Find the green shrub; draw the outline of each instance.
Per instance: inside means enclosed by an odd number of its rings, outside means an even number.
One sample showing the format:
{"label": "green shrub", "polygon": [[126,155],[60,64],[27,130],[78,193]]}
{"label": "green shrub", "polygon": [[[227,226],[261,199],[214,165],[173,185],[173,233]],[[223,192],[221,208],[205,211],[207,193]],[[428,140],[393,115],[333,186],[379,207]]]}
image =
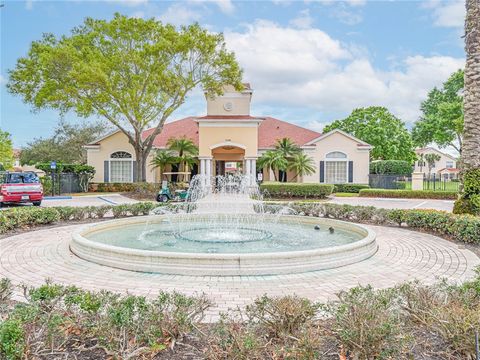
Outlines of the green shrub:
{"label": "green shrub", "polygon": [[[358,206],[324,203],[326,204],[320,204],[291,203],[289,207],[301,215],[332,218],[347,221],[372,223],[374,224],[394,226],[405,226],[465,242],[480,244],[480,217],[468,215],[457,215],[442,211],[430,210],[404,209],[386,209],[364,206]],[[271,208],[267,206],[264,211],[271,212],[275,212],[276,208]]]}
{"label": "green shrub", "polygon": [[334,188],[333,192],[338,193],[336,192],[351,193],[358,193],[362,189],[368,189],[370,185],[362,184],[351,184],[347,183],[345,184],[334,184]]}
{"label": "green shrub", "polygon": [[370,163],[370,174],[397,175],[403,175],[407,176],[412,174],[413,171],[412,166],[409,162],[401,160],[375,160]]}
{"label": "green shrub", "polygon": [[110,206],[106,205],[97,207],[93,206],[85,207],[52,207],[48,208],[36,207],[21,207],[8,209],[0,212],[0,235],[9,231],[35,226],[52,224],[61,221],[82,221],[86,219],[104,218],[111,210],[115,218],[127,216],[148,215],[150,211],[159,205],[152,202],[139,202],[139,203]]}
{"label": "green shrub", "polygon": [[10,360],[22,359],[25,345],[24,338],[25,337],[23,328],[21,322],[15,319],[11,319],[0,323],[0,355],[3,355],[5,359]]}
{"label": "green shrub", "polygon": [[343,347],[357,358],[366,359],[388,359],[393,358],[404,350],[408,340],[404,333],[404,326],[398,304],[398,296],[394,289],[379,290],[375,291],[371,286],[364,287],[358,286],[347,291],[343,291],[338,294],[339,300],[328,304],[325,309],[334,319],[333,329]]}
{"label": "green shrub", "polygon": [[417,190],[401,190],[379,189],[361,189],[358,196],[365,197],[395,198],[404,198],[427,199],[444,199],[455,200],[458,196],[457,192],[447,191],[439,191]]}
{"label": "green shrub", "polygon": [[320,199],[325,198],[333,193],[333,185],[323,184],[295,183],[267,182],[263,182],[260,186],[261,191],[265,193],[267,197],[278,198],[318,198]]}

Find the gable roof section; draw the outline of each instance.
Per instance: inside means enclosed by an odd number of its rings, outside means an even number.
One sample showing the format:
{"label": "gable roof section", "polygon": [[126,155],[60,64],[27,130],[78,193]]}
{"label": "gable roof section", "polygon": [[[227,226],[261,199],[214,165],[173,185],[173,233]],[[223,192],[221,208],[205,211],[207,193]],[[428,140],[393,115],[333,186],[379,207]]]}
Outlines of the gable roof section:
{"label": "gable roof section", "polygon": [[291,139],[296,144],[299,146],[303,146],[310,141],[320,136],[321,134],[315,131],[304,128],[272,117],[265,117],[263,121],[260,124],[258,134],[258,148],[260,149],[273,148],[277,140],[287,137]]}
{"label": "gable roof section", "polygon": [[[159,135],[157,135],[152,145],[157,148],[165,148],[169,139],[174,138],[185,137],[191,139],[197,147],[199,143],[198,126],[196,122],[194,117],[189,117],[182,119],[178,120],[164,124],[163,129]],[[153,128],[147,130],[142,133],[142,137],[145,138],[155,130]]]}
{"label": "gable roof section", "polygon": [[333,135],[331,134],[339,133],[356,142],[357,142],[357,146],[362,148],[363,149],[371,149],[374,147],[369,144],[355,137],[354,136],[339,129],[335,129],[327,133],[322,134],[318,137],[305,144],[306,145],[313,145],[319,141],[327,137]]}
{"label": "gable roof section", "polygon": [[455,161],[457,161],[457,158],[447,153],[445,153],[439,150],[432,147],[425,147],[423,148],[419,148],[415,149],[415,152],[428,153],[426,152],[432,151],[449,158]]}
{"label": "gable roof section", "polygon": [[[277,140],[287,137],[299,146],[314,146],[316,142],[336,132],[339,132],[357,142],[359,147],[367,149],[373,148],[370,145],[340,130],[334,130],[326,134],[322,134],[272,117],[249,117],[238,117],[247,120],[257,119],[263,119],[260,124],[258,130],[258,149],[265,149],[273,148]],[[156,148],[165,148],[169,139],[172,138],[184,137],[189,138],[198,146],[199,141],[198,126],[197,120],[209,117],[189,117],[171,122],[165,124],[163,130],[155,139],[153,145]],[[120,131],[121,130],[117,130],[96,140],[86,146],[95,146],[100,144],[104,140]],[[153,127],[143,132],[142,137],[144,138],[154,131]],[[226,118],[222,116],[222,119]]]}

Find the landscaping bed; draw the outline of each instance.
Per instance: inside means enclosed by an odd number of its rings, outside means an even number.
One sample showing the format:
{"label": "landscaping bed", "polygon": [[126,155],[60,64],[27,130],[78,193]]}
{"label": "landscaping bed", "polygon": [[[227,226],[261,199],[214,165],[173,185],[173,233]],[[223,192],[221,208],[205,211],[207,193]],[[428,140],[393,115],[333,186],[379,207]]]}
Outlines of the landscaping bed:
{"label": "landscaping bed", "polygon": [[334,189],[334,185],[322,184],[294,183],[270,182],[264,182],[260,184],[260,189],[266,198],[296,199],[301,198],[308,199],[306,198],[324,199],[331,195]]}
{"label": "landscaping bed", "polygon": [[458,191],[441,191],[419,190],[400,190],[378,189],[363,189],[359,191],[359,197],[367,197],[390,198],[402,198],[425,199],[433,199],[452,200],[456,200],[458,197]]}
{"label": "landscaping bed", "polygon": [[87,291],[71,286],[67,287],[49,283],[37,288],[23,288],[24,298],[22,302],[11,301],[13,287],[7,278],[0,281],[0,357],[11,360],[27,358],[42,359],[213,359],[403,359],[473,359],[475,352],[475,333],[480,323],[480,272],[476,279],[459,285],[442,282],[429,286],[413,283],[405,283],[390,289],[375,290],[368,286],[360,286],[338,293],[338,300],[321,303],[292,295],[280,297],[261,296],[241,311],[231,310],[222,316],[219,322],[207,324],[203,322],[203,315],[211,304],[205,295],[187,296],[177,293],[160,292],[156,298]]}

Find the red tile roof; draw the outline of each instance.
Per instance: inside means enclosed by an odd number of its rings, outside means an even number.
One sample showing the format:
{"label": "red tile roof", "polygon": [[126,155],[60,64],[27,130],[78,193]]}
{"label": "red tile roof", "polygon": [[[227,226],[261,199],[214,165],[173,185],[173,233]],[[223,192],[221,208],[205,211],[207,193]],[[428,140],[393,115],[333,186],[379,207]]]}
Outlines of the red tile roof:
{"label": "red tile roof", "polygon": [[[198,125],[195,121],[195,117],[188,117],[186,118],[168,123],[165,124],[163,129],[159,135],[154,139],[153,146],[158,148],[165,147],[169,139],[172,138],[186,137],[192,139],[197,146],[199,141],[198,130]],[[143,132],[142,137],[144,138],[153,132],[153,129],[150,129]]]}
{"label": "red tile roof", "polygon": [[253,117],[249,115],[206,115],[208,116],[198,117],[197,118],[197,119],[202,120],[250,120],[261,120],[265,118],[261,117]]}
{"label": "red tile roof", "polygon": [[322,134],[278,119],[267,117],[260,123],[258,134],[258,148],[268,148],[273,147],[277,140],[285,137],[289,138],[298,145],[301,146],[313,140]]}
{"label": "red tile roof", "polygon": [[[209,116],[200,118],[189,117],[165,124],[161,134],[157,136],[153,144],[155,148],[164,148],[170,138],[185,137],[192,139],[195,144],[198,145],[198,125],[195,119],[226,119],[230,118],[234,119],[263,119],[259,126],[258,135],[258,148],[268,148],[273,147],[277,140],[282,138],[287,137],[300,146],[305,144],[322,135],[321,134],[284,121],[269,117],[262,118],[247,116]],[[144,138],[154,130],[150,129],[143,133]]]}

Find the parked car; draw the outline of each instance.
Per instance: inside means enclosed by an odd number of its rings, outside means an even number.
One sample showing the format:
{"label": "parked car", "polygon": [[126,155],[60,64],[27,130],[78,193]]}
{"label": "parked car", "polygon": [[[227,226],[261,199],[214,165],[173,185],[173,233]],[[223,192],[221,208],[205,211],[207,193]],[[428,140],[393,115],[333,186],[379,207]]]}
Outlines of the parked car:
{"label": "parked car", "polygon": [[43,188],[36,173],[32,172],[0,172],[0,208],[3,204],[10,203],[31,203],[35,206],[40,206],[43,199]]}

